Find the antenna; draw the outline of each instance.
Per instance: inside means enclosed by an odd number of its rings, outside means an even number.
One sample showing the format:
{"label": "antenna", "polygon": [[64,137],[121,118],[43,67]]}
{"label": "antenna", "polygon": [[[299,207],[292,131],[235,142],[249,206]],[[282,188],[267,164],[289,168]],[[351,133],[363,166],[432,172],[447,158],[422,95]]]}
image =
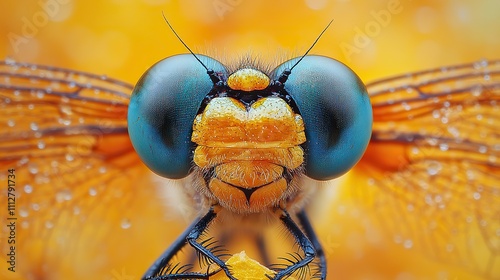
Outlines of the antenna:
{"label": "antenna", "polygon": [[316,44],[325,32],[329,27],[333,21],[332,19],[319,35],[313,43],[301,58],[289,69],[291,71],[312,49]]}
{"label": "antenna", "polygon": [[332,24],[333,20],[331,20],[318,36],[313,43],[309,48],[291,68],[287,69],[284,70],[282,74],[281,73],[277,81],[281,86],[287,81],[288,77],[295,66],[297,66],[303,59],[312,49],[316,44],[325,32],[329,27]]}
{"label": "antenna", "polygon": [[163,11],[162,10],[162,15],[165,21],[171,30],[178,39],[183,45],[195,58],[207,71],[207,73],[214,84],[215,85],[220,82],[221,82],[221,79],[215,74],[214,70],[208,68],[197,56],[187,45],[181,38],[174,29],[167,19]]}
{"label": "antenna", "polygon": [[206,66],[194,53],[181,38],[176,32],[167,19],[163,11],[162,10],[162,15],[165,21],[174,34],[184,46],[203,66],[207,71],[209,70]]}

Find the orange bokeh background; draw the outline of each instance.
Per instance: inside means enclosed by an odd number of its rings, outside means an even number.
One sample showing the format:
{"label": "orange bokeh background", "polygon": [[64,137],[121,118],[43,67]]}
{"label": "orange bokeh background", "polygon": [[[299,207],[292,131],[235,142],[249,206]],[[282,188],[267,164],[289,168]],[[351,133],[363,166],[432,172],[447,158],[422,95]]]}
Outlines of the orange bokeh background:
{"label": "orange bokeh background", "polygon": [[[500,19],[498,12],[500,5],[499,1],[413,1],[407,0],[347,1],[306,0],[300,1],[201,0],[175,1],[160,0],[126,1],[73,1],[65,0],[21,1],[1,2],[0,34],[3,43],[0,47],[0,56],[26,62],[46,64],[103,74],[134,83],[147,68],[160,59],[186,51],[168,28],[161,15],[162,11],[186,43],[196,52],[207,54],[227,63],[249,53],[258,56],[266,63],[272,64],[285,58],[302,54],[331,19],[335,21],[311,52],[335,58],[347,64],[366,82],[390,75],[440,66],[475,61],[483,58],[494,59],[499,57],[500,43]],[[359,226],[355,215],[345,215],[335,206],[331,206],[332,211],[313,221],[327,250],[331,279],[471,279],[475,277],[457,267],[441,265],[413,252],[387,244],[386,248],[369,248],[368,236]],[[160,249],[146,256],[130,254],[123,266],[119,261],[94,279],[119,279],[111,272],[125,270],[136,279],[144,270],[144,265],[162,251],[166,240]],[[158,234],[148,238],[148,232],[135,236],[143,242],[157,242],[162,238],[171,239],[187,225],[183,223],[168,238]],[[339,182],[345,185],[356,184],[360,179],[351,174]],[[329,204],[337,201],[326,199],[314,202],[313,206]],[[340,202],[350,205],[348,200]]]}
{"label": "orange bokeh background", "polygon": [[[334,19],[333,25],[311,52],[336,58],[348,64],[366,81],[393,74],[476,60],[482,58],[497,58],[500,44],[500,36],[494,32],[500,25],[497,12],[499,4],[495,1],[420,1],[398,0],[358,1],[338,1],[315,0],[291,1],[204,0],[174,1],[148,0],[140,1],[90,1],[47,0],[43,1],[11,1],[2,3],[3,16],[0,20],[0,30],[4,43],[0,47],[0,55],[23,61],[68,67],[111,76],[134,83],[148,67],[161,58],[186,51],[167,27],[161,15],[162,10],[186,43],[196,51],[213,55],[222,60],[251,52],[263,56],[267,61],[270,57],[302,54],[329,21]],[[39,3],[51,3],[50,21],[45,21],[48,14]],[[11,40],[13,34],[22,37],[21,41]],[[361,38],[360,33],[368,36],[368,42]],[[352,47],[352,55],[344,49]]]}

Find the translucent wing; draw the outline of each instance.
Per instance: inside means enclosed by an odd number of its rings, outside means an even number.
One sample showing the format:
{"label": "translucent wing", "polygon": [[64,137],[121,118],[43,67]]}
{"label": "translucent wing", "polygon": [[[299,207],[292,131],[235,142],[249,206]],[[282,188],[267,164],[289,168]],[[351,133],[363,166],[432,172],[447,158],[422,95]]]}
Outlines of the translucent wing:
{"label": "translucent wing", "polygon": [[[150,214],[159,206],[149,171],[143,166],[133,150],[128,138],[126,116],[131,85],[102,76],[56,68],[17,63],[8,61],[0,64],[0,177],[2,182],[7,182],[7,169],[15,169],[16,199],[15,214],[17,226],[16,230],[17,276],[41,279],[94,279],[121,273],[124,266],[131,262],[127,252],[141,253],[151,245],[129,241],[139,236],[140,227],[155,223],[161,223],[157,214]],[[135,260],[133,265],[125,268],[137,278],[152,260]],[[9,252],[5,242],[2,246],[2,257]],[[8,231],[2,228],[2,240],[8,236]],[[2,188],[2,201],[7,198],[6,189]],[[6,219],[4,209],[2,209],[2,220]],[[163,249],[159,248],[151,258]]]}
{"label": "translucent wing", "polygon": [[375,211],[378,221],[392,236],[394,241],[406,248],[418,249],[438,260],[465,267],[477,274],[498,279],[500,275],[500,73],[500,61],[480,61],[475,63],[437,69],[381,80],[367,85],[373,107],[374,119],[372,140],[367,153],[356,169],[369,176],[368,187],[357,188],[358,196]]}
{"label": "translucent wing", "polygon": [[[162,214],[161,192],[151,186],[159,185],[133,152],[126,131],[126,109],[131,86],[105,77],[55,68],[7,62],[0,65],[0,178],[5,183],[8,168],[15,168],[16,184],[17,249],[19,278],[54,279],[137,279],[168,244],[183,228],[177,221]],[[355,189],[359,198],[376,214],[378,224],[383,226],[402,247],[419,249],[440,260],[469,268],[477,274],[498,278],[499,228],[499,138],[496,128],[499,122],[499,62],[480,62],[475,64],[433,70],[380,81],[368,86],[374,107],[374,135],[367,154],[354,171],[369,176],[368,183]],[[334,265],[331,275],[345,279],[338,267],[353,260],[344,258],[338,261],[335,251],[328,254]],[[329,234],[331,225],[318,226],[320,235]],[[4,227],[0,233],[3,241],[10,234]],[[2,258],[10,249],[2,243]],[[6,199],[6,190],[2,188],[1,198]],[[7,215],[2,208],[2,220]],[[325,248],[331,249],[328,239]]]}

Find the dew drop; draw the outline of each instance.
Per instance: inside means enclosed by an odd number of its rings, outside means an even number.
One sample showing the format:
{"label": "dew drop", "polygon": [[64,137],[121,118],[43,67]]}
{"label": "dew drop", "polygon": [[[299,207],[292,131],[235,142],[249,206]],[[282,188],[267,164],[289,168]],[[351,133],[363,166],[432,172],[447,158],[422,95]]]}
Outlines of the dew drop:
{"label": "dew drop", "polygon": [[5,60],[5,64],[11,66],[15,66],[16,60],[11,57],[6,57]]}
{"label": "dew drop", "polygon": [[29,222],[25,220],[26,221],[22,221],[21,224],[21,228],[24,229],[28,229],[30,227],[30,223]]}
{"label": "dew drop", "polygon": [[33,175],[37,174],[38,172],[38,167],[37,165],[32,163],[33,164],[29,164],[28,169],[29,173]]}
{"label": "dew drop", "polygon": [[440,163],[435,161],[431,161],[433,162],[430,162],[428,167],[427,168],[427,172],[429,175],[434,176],[438,174],[441,170],[442,167]]}
{"label": "dew drop", "polygon": [[407,207],[406,206],[408,212],[413,212],[415,208],[413,204],[408,204]]}
{"label": "dew drop", "polygon": [[37,148],[41,150],[45,148],[46,146],[45,142],[41,140],[37,143]]}
{"label": "dew drop", "polygon": [[71,124],[71,120],[63,118],[59,118],[58,121],[59,123],[63,125],[68,126]]}
{"label": "dew drop", "polygon": [[408,111],[411,110],[411,105],[407,104],[406,102],[402,102],[402,104],[401,104],[404,109],[404,110]]}
{"label": "dew drop", "polygon": [[488,161],[493,164],[495,164],[497,161],[497,157],[494,155],[489,155],[488,157]]}
{"label": "dew drop", "polygon": [[476,173],[472,170],[467,170],[466,173],[466,178],[470,181],[475,180],[476,178]]}
{"label": "dew drop", "polygon": [[32,193],[33,189],[33,187],[31,185],[27,184],[26,184],[23,189],[25,193],[29,194]]}
{"label": "dew drop", "polygon": [[482,145],[483,146],[480,146],[478,150],[479,152],[480,153],[485,154],[487,152],[488,148],[486,146]]}
{"label": "dew drop", "polygon": [[424,199],[426,204],[429,205],[433,205],[434,203],[434,202],[431,195],[427,194],[429,195],[425,195]]}
{"label": "dew drop", "polygon": [[442,151],[448,151],[449,147],[448,144],[444,143],[440,143],[439,145],[439,149]]}
{"label": "dew drop", "polygon": [[403,244],[404,248],[409,249],[413,247],[413,243],[412,240],[405,240]]}
{"label": "dew drop", "polygon": [[121,221],[120,227],[121,226],[122,229],[129,229],[131,227],[131,223],[129,219],[125,218]]}
{"label": "dew drop", "polygon": [[72,110],[70,106],[66,105],[61,105],[60,107],[60,111],[64,114],[68,115],[72,114]]}
{"label": "dew drop", "polygon": [[473,67],[476,69],[480,69],[486,67],[488,65],[488,61],[484,59],[479,61],[478,61],[473,64]]}
{"label": "dew drop", "polygon": [[449,126],[447,130],[452,136],[456,138],[459,137],[460,134],[458,129],[457,128],[453,126]]}
{"label": "dew drop", "polygon": [[475,200],[479,200],[481,198],[481,194],[478,192],[474,192],[473,197]]}
{"label": "dew drop", "polygon": [[480,86],[476,86],[471,89],[472,95],[476,97],[479,97],[483,91],[481,86],[479,85]]}
{"label": "dew drop", "polygon": [[21,209],[20,207],[19,213],[20,217],[28,217],[29,215],[29,211],[23,207]]}
{"label": "dew drop", "polygon": [[49,220],[50,221],[46,221],[45,223],[45,227],[48,229],[50,229],[54,227],[54,223],[53,222]]}
{"label": "dew drop", "polygon": [[65,157],[66,161],[70,162],[74,161],[74,156],[71,154],[66,154]]}
{"label": "dew drop", "polygon": [[18,164],[20,165],[24,165],[28,163],[29,162],[29,158],[25,156],[26,157],[22,157],[19,161]]}
{"label": "dew drop", "polygon": [[66,189],[65,189],[63,190],[62,190],[57,193],[56,194],[56,200],[59,202],[70,201],[72,198],[72,194],[70,190]]}
{"label": "dew drop", "polygon": [[31,123],[30,124],[30,129],[33,131],[38,131],[39,127],[37,123],[33,122]]}
{"label": "dew drop", "polygon": [[92,186],[89,190],[89,195],[92,196],[96,196],[97,194],[97,190],[93,187]]}
{"label": "dew drop", "polygon": [[427,143],[432,146],[436,146],[438,144],[439,140],[435,138],[429,138],[428,140],[427,138]]}
{"label": "dew drop", "polygon": [[34,211],[39,211],[40,209],[40,205],[37,203],[33,203],[32,202],[31,207]]}

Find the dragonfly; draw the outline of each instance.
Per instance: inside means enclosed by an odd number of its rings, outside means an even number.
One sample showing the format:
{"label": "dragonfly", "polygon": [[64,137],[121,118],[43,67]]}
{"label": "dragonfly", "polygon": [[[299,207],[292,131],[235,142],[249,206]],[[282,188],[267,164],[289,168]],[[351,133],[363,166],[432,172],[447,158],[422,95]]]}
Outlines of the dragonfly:
{"label": "dragonfly", "polygon": [[[0,161],[2,165],[2,181],[7,181],[7,170],[11,170],[16,179],[17,254],[20,259],[18,267],[24,277],[56,279],[65,273],[82,276],[87,268],[108,262],[107,256],[130,258],[130,253],[108,238],[124,241],[118,229],[128,229],[136,211],[156,203],[164,188],[181,187],[178,203],[187,208],[196,207],[205,197],[195,193],[200,186],[220,175],[233,180],[225,171],[198,171],[198,177],[193,175],[193,160],[197,165],[204,160],[209,164],[235,155],[226,154],[218,159],[207,159],[210,150],[197,155],[194,143],[207,142],[206,135],[217,134],[221,137],[231,132],[211,126],[203,133],[203,117],[217,113],[215,100],[236,98],[230,94],[207,94],[221,82],[225,68],[210,57],[187,54],[168,58],[151,68],[152,73],[166,63],[178,60],[164,78],[175,78],[176,66],[182,65],[190,70],[190,79],[178,84],[175,79],[169,82],[172,87],[202,88],[202,107],[192,108],[192,95],[171,97],[175,108],[161,100],[149,100],[146,109],[132,111],[131,106],[140,106],[141,89],[156,82],[146,73],[136,87],[109,77],[60,68],[6,60],[1,64],[0,121],[3,127],[0,137]],[[324,171],[325,163],[314,161],[329,151],[305,145],[303,159],[314,166],[296,183],[298,189],[316,186],[318,180],[330,180],[354,166],[351,172],[361,172],[369,178],[363,187],[356,187],[357,199],[368,201],[380,219],[378,223],[398,237],[434,257],[468,269],[478,275],[494,279],[500,276],[497,266],[500,247],[500,147],[497,129],[500,118],[500,60],[482,60],[475,62],[412,73],[380,80],[366,85],[370,105],[357,110],[340,105],[336,109],[369,119],[365,124],[372,126],[372,134],[349,136],[350,144],[336,134],[322,135],[333,125],[344,128],[341,124],[318,120],[314,110],[326,97],[321,95],[311,99],[278,94],[280,100],[293,100],[292,105],[271,105],[283,108],[299,128],[304,126],[305,138],[328,142],[342,141],[343,149],[354,149],[357,156],[325,165],[337,170]],[[192,278],[211,278],[214,264],[230,278],[233,271],[214,252],[223,249],[210,238],[189,244],[197,247],[208,267],[200,272],[191,272],[191,267],[169,262],[190,233],[196,233],[194,240],[203,235],[220,205],[211,205],[208,211],[194,210],[199,219],[174,243],[174,250],[169,250],[146,272],[145,279]],[[318,271],[301,277],[326,278],[325,259],[304,211],[305,204],[299,203],[293,211],[281,205],[274,205],[284,226],[291,232],[303,254],[292,254],[276,274],[261,277],[277,278],[304,273],[314,255],[319,258]],[[306,65],[325,60],[356,76],[333,59],[317,56],[306,56],[281,64],[273,74],[251,74],[252,85],[264,81],[264,88],[271,84],[265,78],[274,75],[284,88],[304,86],[303,77],[317,78]],[[172,145],[175,149],[158,152],[144,139],[161,137],[142,134],[151,118],[140,113],[158,113],[163,111],[163,115],[183,139],[163,135],[163,145]],[[220,201],[236,209],[247,207],[246,212],[259,211],[259,204],[251,204],[248,194],[241,199],[229,197]],[[156,158],[140,158],[135,150],[155,156],[170,153],[166,171]],[[171,178],[163,188],[151,188],[153,172]],[[68,252],[76,252],[89,263],[74,264]],[[242,95],[247,110],[254,109],[255,98]],[[82,247],[78,244],[100,243],[107,236],[104,248]],[[277,179],[288,180],[286,172],[278,171]],[[244,80],[249,75],[240,75],[241,68],[231,72]],[[1,240],[6,240],[10,232],[3,228]],[[234,87],[240,90],[247,84],[243,80]],[[277,194],[270,193],[261,197],[261,202]],[[297,140],[292,146],[300,147],[306,140]],[[319,92],[327,92],[329,78]],[[355,85],[362,91],[364,87],[353,77]],[[228,192],[215,192],[215,200]],[[335,279],[335,271],[330,271],[327,279]],[[362,148],[349,146],[358,140]],[[150,266],[139,260],[135,264],[144,267]],[[4,246],[5,256],[10,249]],[[60,258],[70,257],[67,263]],[[299,219],[301,228],[293,220]],[[350,161],[346,167],[340,163]],[[184,117],[191,112],[190,120]]]}

